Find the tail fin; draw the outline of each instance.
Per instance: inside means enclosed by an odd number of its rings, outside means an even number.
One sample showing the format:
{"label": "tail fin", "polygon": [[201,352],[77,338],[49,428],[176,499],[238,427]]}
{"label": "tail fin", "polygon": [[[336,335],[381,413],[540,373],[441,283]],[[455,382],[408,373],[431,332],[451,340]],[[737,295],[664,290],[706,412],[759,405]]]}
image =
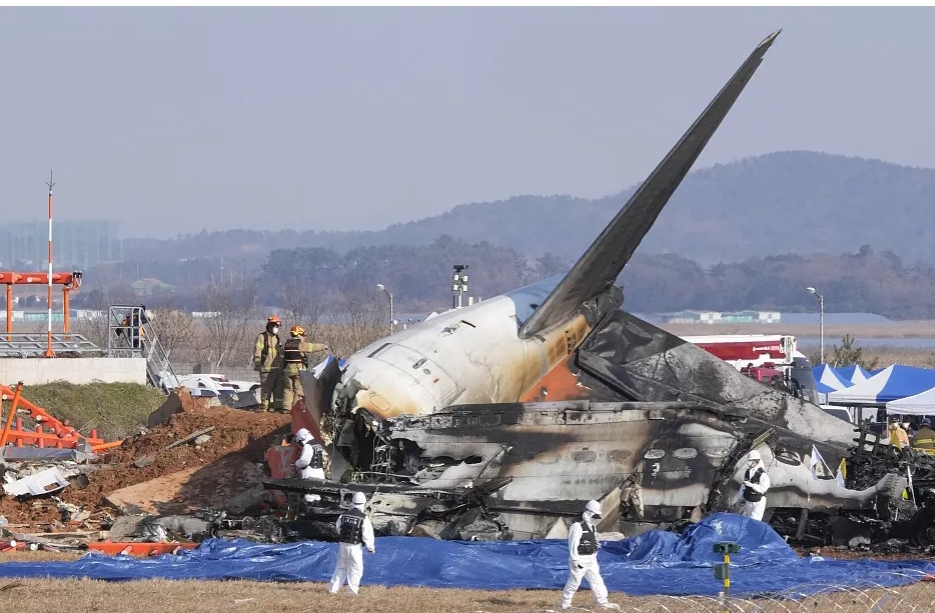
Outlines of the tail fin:
{"label": "tail fin", "polygon": [[681,182],[761,63],[766,52],[782,30],[778,30],[762,41],[679,141],[644,182],[544,302],[522,326],[519,333],[521,338],[528,338],[573,316],[584,302],[601,294],[613,284],[675,190]]}

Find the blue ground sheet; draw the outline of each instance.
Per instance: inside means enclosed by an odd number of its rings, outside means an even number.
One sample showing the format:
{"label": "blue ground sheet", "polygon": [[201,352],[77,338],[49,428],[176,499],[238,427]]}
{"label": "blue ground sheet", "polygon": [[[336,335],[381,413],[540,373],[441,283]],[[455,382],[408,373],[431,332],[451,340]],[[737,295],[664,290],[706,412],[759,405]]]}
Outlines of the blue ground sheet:
{"label": "blue ground sheet", "polygon": [[[608,590],[635,595],[717,595],[722,583],[713,577],[712,567],[723,558],[711,550],[718,541],[737,541],[742,551],[731,556],[731,593],[749,596],[780,593],[795,588],[805,592],[819,591],[824,586],[852,587],[891,586],[912,583],[935,571],[935,564],[929,561],[837,561],[819,558],[800,558],[769,525],[734,514],[718,513],[688,528],[681,534],[654,530],[627,540],[604,542],[597,556]],[[474,542],[448,541],[414,537],[385,537],[376,539],[376,554],[364,553],[365,572],[362,584],[487,589],[561,589],[567,577],[568,552],[565,540]],[[337,549],[336,543],[308,542],[269,545],[240,540],[209,539],[193,550],[146,559],[90,553],[72,562],[9,562],[0,564],[0,578],[87,578],[116,581],[152,578],[217,580],[242,579],[265,581],[328,581],[333,571]]]}

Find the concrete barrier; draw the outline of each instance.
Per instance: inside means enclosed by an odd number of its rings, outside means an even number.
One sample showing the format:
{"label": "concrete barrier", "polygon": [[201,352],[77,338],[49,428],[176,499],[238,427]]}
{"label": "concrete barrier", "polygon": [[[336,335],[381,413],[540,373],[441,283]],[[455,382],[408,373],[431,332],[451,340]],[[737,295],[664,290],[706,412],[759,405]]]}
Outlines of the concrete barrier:
{"label": "concrete barrier", "polygon": [[118,382],[146,384],[146,360],[142,358],[38,358],[0,358],[0,383],[13,386],[20,380],[26,385],[38,385],[62,380],[75,384],[85,384],[95,382],[113,383]]}

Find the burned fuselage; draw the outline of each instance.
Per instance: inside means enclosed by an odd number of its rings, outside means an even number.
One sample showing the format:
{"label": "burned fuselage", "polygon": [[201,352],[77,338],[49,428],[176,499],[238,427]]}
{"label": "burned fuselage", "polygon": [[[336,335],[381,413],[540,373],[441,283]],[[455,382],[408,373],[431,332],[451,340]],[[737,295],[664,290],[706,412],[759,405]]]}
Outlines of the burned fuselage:
{"label": "burned fuselage", "polygon": [[[859,491],[839,486],[830,468],[848,455],[854,439],[853,427],[810,404],[752,380],[701,349],[624,312],[613,311],[591,331],[586,341],[544,376],[519,401],[458,404],[424,415],[399,415],[379,420],[353,402],[366,388],[345,371],[335,393],[335,408],[326,420],[334,451],[332,478],[374,486],[415,486],[429,490],[462,491],[496,482],[499,487],[482,501],[486,511],[500,516],[516,539],[553,534],[557,522],[576,513],[588,499],[608,500],[608,521],[620,520],[625,531],[686,520],[735,504],[745,454],[755,445],[762,453],[773,483],[768,499],[771,508],[829,511],[841,509],[872,510],[891,487],[892,476],[885,474]],[[424,323],[433,325],[440,339],[437,355],[448,353],[445,315]],[[826,464],[812,470],[813,448],[819,451]],[[470,322],[470,310],[448,314]],[[410,367],[426,366],[415,354]],[[410,526],[419,524],[419,514],[412,514]]]}

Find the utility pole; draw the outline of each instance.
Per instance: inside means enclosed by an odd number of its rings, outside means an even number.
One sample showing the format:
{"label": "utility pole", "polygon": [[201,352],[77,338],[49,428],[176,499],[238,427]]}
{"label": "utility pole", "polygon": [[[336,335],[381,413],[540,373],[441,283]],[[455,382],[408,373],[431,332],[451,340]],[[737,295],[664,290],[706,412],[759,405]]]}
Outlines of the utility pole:
{"label": "utility pole", "polygon": [[807,292],[816,296],[819,302],[820,316],[820,359],[822,364],[825,364],[824,347],[823,302],[823,296],[813,287],[806,288]]}

